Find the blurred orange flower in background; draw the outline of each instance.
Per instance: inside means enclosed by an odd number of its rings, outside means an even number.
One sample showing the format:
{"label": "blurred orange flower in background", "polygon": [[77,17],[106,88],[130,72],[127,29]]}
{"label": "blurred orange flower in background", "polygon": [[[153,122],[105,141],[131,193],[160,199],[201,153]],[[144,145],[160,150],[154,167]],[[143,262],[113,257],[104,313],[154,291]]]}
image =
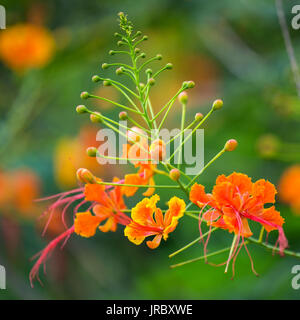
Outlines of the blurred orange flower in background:
{"label": "blurred orange flower in background", "polygon": [[22,217],[31,218],[37,214],[38,214],[37,206],[35,205],[34,200],[38,198],[40,193],[41,185],[40,180],[36,173],[29,169],[25,168],[23,169],[18,169],[11,171],[4,171],[0,172],[0,207],[1,213],[10,214],[12,210],[22,215]]}
{"label": "blurred orange flower in background", "polygon": [[40,68],[47,64],[53,55],[55,47],[55,42],[53,37],[49,31],[44,27],[32,24],[17,24],[2,31],[0,35],[0,57],[7,66],[16,71],[22,72],[23,71],[32,68]]}
{"label": "blurred orange flower in background", "polygon": [[284,171],[279,182],[279,195],[281,200],[286,203],[290,205],[291,205],[292,209],[298,214],[300,214],[300,164],[297,164],[290,167]]}
{"label": "blurred orange flower in background", "polygon": [[96,147],[96,135],[98,130],[92,127],[82,127],[78,136],[74,138],[64,138],[60,139],[56,147],[54,154],[54,168],[55,178],[59,186],[63,188],[68,188],[73,187],[77,185],[76,172],[79,168],[86,168],[93,172],[97,175],[100,175],[102,168],[95,158],[89,157],[86,153],[86,149],[89,147]]}

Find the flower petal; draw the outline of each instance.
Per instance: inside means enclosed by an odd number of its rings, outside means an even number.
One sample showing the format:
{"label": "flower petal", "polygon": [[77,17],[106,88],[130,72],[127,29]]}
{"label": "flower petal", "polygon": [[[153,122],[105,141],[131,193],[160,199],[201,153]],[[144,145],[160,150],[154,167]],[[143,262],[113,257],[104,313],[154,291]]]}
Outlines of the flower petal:
{"label": "flower petal", "polygon": [[146,242],[147,246],[151,249],[153,249],[157,248],[160,244],[162,237],[162,235],[160,234],[158,235],[156,235],[152,241],[148,241]]}
{"label": "flower petal", "polygon": [[102,219],[96,216],[94,216],[89,212],[85,212],[81,213],[77,213],[74,222],[74,228],[75,226],[74,232],[83,237],[91,237],[95,235],[96,230]]}

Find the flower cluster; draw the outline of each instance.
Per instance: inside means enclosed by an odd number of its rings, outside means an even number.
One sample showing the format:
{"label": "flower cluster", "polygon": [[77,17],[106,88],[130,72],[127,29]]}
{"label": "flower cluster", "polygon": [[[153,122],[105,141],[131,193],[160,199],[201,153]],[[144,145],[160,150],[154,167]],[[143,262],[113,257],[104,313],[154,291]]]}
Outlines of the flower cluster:
{"label": "flower cluster", "polygon": [[[121,33],[114,34],[118,39],[117,46],[126,48],[121,50],[110,50],[109,55],[128,55],[132,64],[118,63],[102,63],[102,70],[115,67],[117,76],[126,76],[133,84],[133,89],[120,82],[98,74],[92,77],[93,82],[112,87],[123,95],[128,104],[124,104],[102,97],[93,95],[85,91],[80,94],[83,100],[97,99],[121,109],[118,119],[132,122],[131,128],[121,124],[99,112],[90,110],[85,104],[76,107],[77,114],[89,114],[91,122],[95,124],[99,123],[125,137],[127,142],[122,146],[122,156],[118,157],[104,154],[94,147],[87,148],[87,154],[91,157],[99,157],[103,159],[126,160],[135,168],[135,173],[128,173],[121,179],[115,177],[111,182],[104,181],[85,168],[77,169],[77,177],[80,187],[45,199],[56,199],[55,203],[50,206],[45,214],[49,214],[49,221],[57,208],[62,208],[61,217],[66,229],[63,233],[49,243],[47,247],[39,253],[39,257],[30,274],[31,283],[38,274],[39,268],[46,260],[49,254],[61,242],[63,246],[73,233],[83,237],[93,237],[98,229],[103,232],[116,231],[120,224],[124,229],[124,236],[134,244],[139,245],[147,238],[146,245],[151,249],[155,249],[174,232],[181,218],[187,216],[198,220],[200,235],[197,239],[169,256],[171,257],[207,237],[205,244],[204,258],[223,252],[229,251],[229,256],[226,262],[226,271],[231,260],[235,260],[242,246],[248,253],[247,244],[251,242],[266,247],[282,254],[286,253],[287,241],[282,228],[284,220],[274,206],[266,206],[275,202],[276,191],[273,184],[263,179],[253,182],[247,175],[235,172],[229,176],[221,175],[217,178],[212,194],[206,193],[203,185],[197,183],[198,179],[204,171],[225,153],[234,151],[239,143],[234,139],[228,140],[217,154],[194,176],[187,175],[183,169],[185,163],[174,162],[176,155],[182,156],[183,148],[208,118],[223,107],[223,101],[218,99],[213,102],[210,111],[205,115],[196,112],[192,123],[186,124],[186,109],[188,101],[187,90],[195,86],[194,81],[184,81],[174,96],[155,113],[150,100],[150,93],[161,72],[172,69],[170,62],[155,72],[147,66],[151,63],[163,60],[160,54],[143,61],[147,56],[138,46],[149,38],[139,31],[134,32],[133,25],[124,13],[119,14]],[[159,133],[177,100],[182,108],[180,131],[174,138],[165,140],[160,138]],[[211,233],[220,229],[226,230],[235,235],[231,247],[207,255],[206,248]],[[181,197],[173,196],[168,199],[166,210],[156,206],[160,199],[159,192],[164,189],[182,192]],[[279,234],[278,240],[279,248],[265,244],[263,240],[264,229],[268,233],[276,229]],[[253,238],[248,221],[258,222],[262,227],[259,239]],[[141,199],[131,208],[127,208],[127,198],[140,196],[139,190],[143,190]],[[179,142],[168,156],[167,148],[177,137]],[[70,226],[67,226],[66,215],[68,209],[74,213]],[[156,182],[156,176],[161,176],[168,180],[170,184],[164,185]],[[207,233],[202,233],[201,223],[204,219],[209,227]],[[172,267],[185,264],[192,261],[188,261]]]}

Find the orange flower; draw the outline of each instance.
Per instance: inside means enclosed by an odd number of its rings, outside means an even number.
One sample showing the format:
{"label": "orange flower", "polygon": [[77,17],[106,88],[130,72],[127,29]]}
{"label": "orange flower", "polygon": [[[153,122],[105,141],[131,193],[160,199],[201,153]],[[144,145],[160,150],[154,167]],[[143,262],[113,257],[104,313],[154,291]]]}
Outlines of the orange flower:
{"label": "orange flower", "polygon": [[280,180],[279,185],[279,195],[281,200],[286,203],[291,205],[295,211],[296,213],[300,214],[300,165],[298,164],[288,168],[283,174]]}
{"label": "orange flower", "polygon": [[53,37],[48,30],[40,26],[29,24],[17,24],[19,25],[12,26],[1,32],[0,43],[0,56],[7,66],[17,71],[21,71],[32,68],[38,68],[42,67],[48,63],[53,54],[55,45]]}
{"label": "orange flower", "polygon": [[[126,208],[121,193],[121,187],[117,186],[107,193],[106,193],[104,185],[96,184],[85,184],[85,201],[96,202],[97,204],[93,206],[93,211],[95,215],[92,215],[90,211],[77,213],[74,223],[76,233],[84,237],[90,237],[95,235],[96,229],[99,228],[103,232],[116,231],[118,222],[125,225],[131,220],[121,211]],[[116,183],[120,179],[114,178],[113,182]],[[106,221],[104,225],[99,226],[105,219]]]}
{"label": "orange flower", "polygon": [[124,233],[130,241],[137,245],[141,244],[147,236],[155,236],[152,241],[147,241],[146,243],[149,248],[154,249],[158,247],[162,239],[167,240],[169,233],[174,231],[178,223],[179,218],[181,218],[185,211],[185,205],[184,201],[174,196],[169,200],[168,204],[169,208],[163,216],[161,209],[157,208],[156,204],[160,199],[158,195],[154,195],[150,198],[145,198],[134,207],[131,212],[132,222],[126,226]]}
{"label": "orange flower", "polygon": [[287,246],[287,242],[282,227],[284,221],[279,212],[275,210],[274,206],[267,208],[263,207],[266,203],[275,203],[275,198],[276,190],[273,184],[263,179],[261,179],[253,183],[247,175],[239,173],[233,173],[227,177],[222,175],[217,178],[212,194],[206,194],[203,186],[196,183],[192,187],[190,193],[190,200],[201,208],[210,207],[210,209],[203,214],[203,219],[210,225],[224,229],[234,233],[239,236],[248,237],[253,235],[248,224],[248,220],[252,220],[258,222],[263,225],[267,232],[277,229],[279,232],[279,238],[278,238],[281,254]]}

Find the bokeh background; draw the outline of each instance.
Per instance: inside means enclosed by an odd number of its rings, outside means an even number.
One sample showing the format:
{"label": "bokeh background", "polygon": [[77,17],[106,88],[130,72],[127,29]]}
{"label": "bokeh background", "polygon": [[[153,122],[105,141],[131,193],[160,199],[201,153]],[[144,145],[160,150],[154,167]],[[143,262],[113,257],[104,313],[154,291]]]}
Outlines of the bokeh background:
{"label": "bokeh background", "polygon": [[[0,2],[7,10],[7,30],[0,30],[0,171],[0,263],[7,268],[7,290],[0,291],[0,299],[296,299],[300,298],[300,292],[291,288],[291,268],[300,261],[290,257],[281,258],[253,245],[249,246],[259,278],[252,273],[247,255],[243,250],[237,259],[235,280],[224,274],[224,269],[210,266],[201,261],[171,271],[168,255],[198,236],[198,223],[188,217],[183,218],[177,229],[159,249],[151,251],[145,245],[135,246],[124,238],[120,227],[116,233],[104,234],[100,232],[90,240],[72,236],[63,251],[57,249],[47,263],[47,275],[40,274],[45,287],[37,283],[31,289],[28,276],[33,263],[30,258],[44,247],[49,240],[63,230],[58,212],[45,236],[40,237],[45,219],[37,219],[49,203],[33,202],[36,198],[60,192],[76,186],[75,172],[78,167],[87,167],[105,179],[124,174],[125,167],[101,167],[85,155],[85,148],[96,145],[95,132],[100,128],[90,123],[88,117],[76,115],[75,106],[81,103],[79,95],[84,90],[122,101],[114,90],[92,83],[91,75],[104,73],[100,64],[116,60],[107,51],[117,48],[113,33],[118,31],[117,14],[120,10],[128,13],[135,26],[150,37],[142,47],[149,56],[160,52],[164,58],[154,69],[167,62],[173,63],[174,69],[163,74],[153,90],[152,102],[156,111],[173,95],[184,80],[194,80],[197,86],[189,92],[188,120],[192,120],[196,112],[206,113],[215,98],[224,99],[224,108],[213,115],[205,125],[205,160],[207,161],[222,148],[227,139],[234,138],[239,141],[238,150],[224,155],[201,176],[201,182],[210,190],[218,174],[229,174],[234,171],[244,172],[255,180],[264,177],[280,187],[277,207],[286,219],[285,230],[292,250],[300,251],[300,184],[299,179],[300,147],[299,132],[300,104],[277,16],[274,1],[264,0],[239,1],[161,0],[130,0],[85,1],[50,0],[44,1],[9,0]],[[291,28],[291,8],[298,1],[285,1],[284,8],[297,59],[300,61],[300,32]],[[232,237],[220,230],[210,243],[210,252],[228,245]],[[107,104],[88,101],[89,106],[116,119],[119,111]],[[201,245],[191,248],[174,259],[173,263],[203,255]],[[179,126],[180,110],[178,104],[167,121],[170,126]],[[162,203],[168,199],[169,194],[161,192]],[[224,261],[225,255],[213,259],[214,263]],[[269,238],[270,243],[276,239],[275,231]],[[114,73],[109,69],[104,75],[113,77]]]}

